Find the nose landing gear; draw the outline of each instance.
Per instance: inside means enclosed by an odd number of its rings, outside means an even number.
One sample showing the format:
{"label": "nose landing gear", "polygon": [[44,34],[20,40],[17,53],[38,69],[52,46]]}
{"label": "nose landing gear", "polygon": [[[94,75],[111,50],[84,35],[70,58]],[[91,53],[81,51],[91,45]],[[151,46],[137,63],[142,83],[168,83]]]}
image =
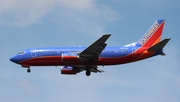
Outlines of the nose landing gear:
{"label": "nose landing gear", "polygon": [[31,71],[30,67],[29,69],[28,67],[27,72],[30,73]]}
{"label": "nose landing gear", "polygon": [[28,68],[27,71],[29,74],[31,72],[30,65],[22,64],[21,67]]}

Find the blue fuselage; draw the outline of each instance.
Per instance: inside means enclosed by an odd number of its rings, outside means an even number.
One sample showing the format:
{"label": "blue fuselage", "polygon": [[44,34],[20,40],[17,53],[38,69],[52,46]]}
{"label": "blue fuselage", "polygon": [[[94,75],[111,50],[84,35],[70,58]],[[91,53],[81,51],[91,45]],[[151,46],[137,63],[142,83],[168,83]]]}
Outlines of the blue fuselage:
{"label": "blue fuselage", "polygon": [[[53,66],[72,65],[84,65],[85,63],[83,60],[82,62],[78,56],[79,53],[83,51],[86,47],[47,47],[45,48],[36,48],[24,50],[20,52],[11,58],[10,60],[23,66]],[[99,58],[97,62],[93,62],[93,64],[98,65],[108,65],[121,64],[136,61],[150,57],[162,53],[162,51],[158,51],[150,53],[148,53],[146,52],[147,48],[138,47],[134,46],[135,47],[129,46],[131,47],[106,47],[99,56]]]}

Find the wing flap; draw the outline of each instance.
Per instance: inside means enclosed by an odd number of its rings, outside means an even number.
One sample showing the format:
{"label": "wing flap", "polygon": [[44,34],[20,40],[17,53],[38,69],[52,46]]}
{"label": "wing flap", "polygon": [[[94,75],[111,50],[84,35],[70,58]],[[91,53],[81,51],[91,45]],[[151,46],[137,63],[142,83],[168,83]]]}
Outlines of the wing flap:
{"label": "wing flap", "polygon": [[97,65],[92,65],[90,69],[87,69],[86,66],[80,65],[75,65],[71,67],[76,68],[77,71],[77,69],[81,71],[86,70],[88,70],[95,73],[99,72],[100,73],[105,72],[103,70],[99,69],[98,69]]}

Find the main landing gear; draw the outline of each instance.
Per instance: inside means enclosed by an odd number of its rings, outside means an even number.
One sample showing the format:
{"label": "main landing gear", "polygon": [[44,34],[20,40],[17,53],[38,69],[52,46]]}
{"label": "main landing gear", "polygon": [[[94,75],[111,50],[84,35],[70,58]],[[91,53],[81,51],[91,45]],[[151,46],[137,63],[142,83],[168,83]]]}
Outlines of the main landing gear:
{"label": "main landing gear", "polygon": [[31,71],[30,67],[29,69],[28,67],[27,72],[30,73]]}
{"label": "main landing gear", "polygon": [[92,65],[88,63],[86,66],[86,76],[90,76],[91,75],[91,71],[90,70],[92,66]]}
{"label": "main landing gear", "polygon": [[86,72],[86,76],[90,76],[91,74],[91,72],[87,70]]}

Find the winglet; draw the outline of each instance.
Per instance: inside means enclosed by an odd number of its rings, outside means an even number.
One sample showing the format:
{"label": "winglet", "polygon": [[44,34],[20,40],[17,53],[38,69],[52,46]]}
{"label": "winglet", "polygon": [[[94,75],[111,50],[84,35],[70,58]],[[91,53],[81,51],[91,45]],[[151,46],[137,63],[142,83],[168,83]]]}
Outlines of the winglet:
{"label": "winglet", "polygon": [[[171,38],[166,38],[168,39],[165,39],[158,43],[148,49],[148,51],[157,51],[163,49],[163,47],[167,44],[170,39]],[[161,55],[166,55],[164,53]]]}

